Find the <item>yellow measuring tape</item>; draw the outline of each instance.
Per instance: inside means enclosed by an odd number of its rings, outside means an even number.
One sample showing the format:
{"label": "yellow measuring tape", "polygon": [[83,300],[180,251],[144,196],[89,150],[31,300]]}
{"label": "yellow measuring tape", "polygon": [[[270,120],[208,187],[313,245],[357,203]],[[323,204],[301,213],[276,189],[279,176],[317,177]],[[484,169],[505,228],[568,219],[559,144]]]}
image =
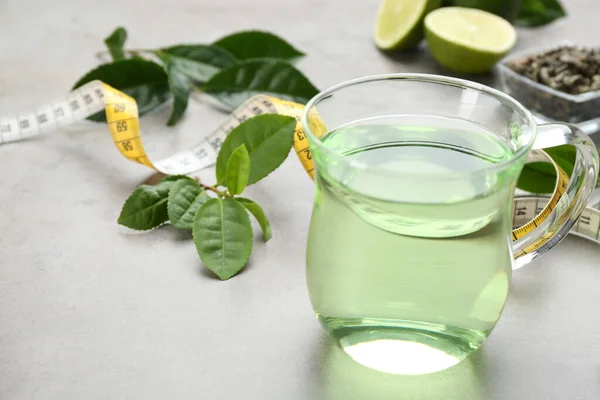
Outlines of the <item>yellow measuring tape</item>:
{"label": "yellow measuring tape", "polygon": [[[300,120],[305,106],[264,95],[256,95],[245,102],[232,113],[229,118],[207,137],[193,147],[161,160],[151,161],[143,147],[137,102],[131,97],[100,81],[93,81],[73,91],[65,97],[54,100],[34,110],[18,114],[0,117],[0,143],[4,143],[21,140],[60,128],[76,121],[82,120],[104,109],[112,138],[117,148],[123,156],[130,160],[152,168],[165,174],[188,174],[214,164],[219,150],[227,134],[240,123],[256,115],[268,113],[275,113],[294,117],[297,121],[294,137],[294,149],[302,165],[311,178],[314,178],[314,166],[308,140],[304,132]],[[546,153],[540,150],[534,150],[529,161],[548,161],[553,163],[558,175],[556,189],[549,199],[537,197],[515,199],[513,225],[517,227],[512,233],[513,240],[518,240],[538,227],[560,205],[560,198],[567,186],[569,177]],[[600,211],[587,207],[574,228],[574,233],[599,242],[600,230]],[[523,248],[522,252],[526,253],[538,247],[546,241],[543,237]]]}

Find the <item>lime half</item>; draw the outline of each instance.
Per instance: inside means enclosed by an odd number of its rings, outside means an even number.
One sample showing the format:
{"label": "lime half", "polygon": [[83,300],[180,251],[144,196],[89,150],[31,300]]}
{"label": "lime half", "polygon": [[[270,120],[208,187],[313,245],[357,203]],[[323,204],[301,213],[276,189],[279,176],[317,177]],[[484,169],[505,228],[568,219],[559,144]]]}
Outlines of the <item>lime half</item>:
{"label": "lime half", "polygon": [[432,10],[440,6],[441,0],[382,0],[378,12],[375,26],[374,39],[377,46],[383,50],[390,50],[405,49],[414,47],[424,38],[423,23],[426,14]]}
{"label": "lime half", "polygon": [[429,49],[436,60],[444,66],[456,72],[463,73],[481,73],[489,71],[497,62],[513,48],[516,42],[517,35],[515,30],[511,24],[502,18],[486,11],[468,8],[456,7],[446,7],[434,11],[428,14],[425,19],[425,33]]}

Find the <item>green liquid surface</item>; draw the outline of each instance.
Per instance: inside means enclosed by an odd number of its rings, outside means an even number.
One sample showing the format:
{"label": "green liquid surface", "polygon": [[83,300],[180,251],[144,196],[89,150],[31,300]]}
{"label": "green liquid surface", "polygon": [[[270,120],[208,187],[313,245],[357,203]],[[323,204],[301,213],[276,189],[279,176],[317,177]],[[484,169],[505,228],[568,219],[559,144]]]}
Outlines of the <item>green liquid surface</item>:
{"label": "green liquid surface", "polygon": [[512,264],[510,245],[510,203],[515,177],[508,173],[482,171],[511,157],[514,152],[493,135],[478,127],[452,126],[451,120],[421,119],[400,125],[361,125],[345,127],[329,133],[323,140],[327,147],[345,155],[345,160],[321,158],[318,162],[317,190],[308,241],[307,264],[307,281],[312,304],[322,325],[354,360],[369,367],[390,373],[423,374],[448,368],[458,363],[482,344],[500,317],[507,295]]}

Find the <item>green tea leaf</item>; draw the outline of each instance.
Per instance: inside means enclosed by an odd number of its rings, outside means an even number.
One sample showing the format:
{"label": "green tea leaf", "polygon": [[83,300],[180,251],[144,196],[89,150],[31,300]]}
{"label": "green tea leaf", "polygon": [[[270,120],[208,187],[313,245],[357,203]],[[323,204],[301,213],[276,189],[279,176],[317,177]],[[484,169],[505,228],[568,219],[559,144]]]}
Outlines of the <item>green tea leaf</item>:
{"label": "green tea leaf", "polygon": [[573,170],[577,151],[575,147],[571,145],[563,145],[544,149],[545,152],[570,176]]}
{"label": "green tea leaf", "polygon": [[167,71],[169,87],[174,99],[172,112],[167,124],[169,126],[175,125],[181,118],[187,108],[189,96],[191,88],[191,82],[185,74],[176,63],[171,60],[169,60],[167,64]]}
{"label": "green tea leaf", "polygon": [[271,60],[251,60],[239,63],[224,69],[213,76],[202,88],[205,92],[214,96],[224,104],[232,109],[240,105],[249,98],[257,94],[269,94],[284,99],[305,103],[318,93],[318,89],[298,70],[285,61]]}
{"label": "green tea leaf", "polygon": [[[136,100],[140,116],[154,109],[169,99],[170,95],[167,75],[161,66],[153,62],[138,58],[131,58],[102,65],[89,72],[74,85],[73,89],[77,88],[93,80],[100,80],[115,88],[120,90],[132,97]],[[88,118],[95,121],[106,121],[105,113],[102,111]]]}
{"label": "green tea leaf", "polygon": [[277,36],[267,32],[257,31],[245,31],[232,34],[222,38],[213,43],[214,46],[227,50],[236,57],[241,60],[260,58],[273,58],[287,60],[298,59],[306,54],[296,49],[290,44]]}
{"label": "green tea leaf", "polygon": [[114,61],[118,61],[126,58],[123,48],[124,48],[124,44],[127,38],[127,34],[126,30],[122,27],[117,27],[108,37],[104,39],[104,43],[105,43]]}
{"label": "green tea leaf", "polygon": [[234,199],[239,203],[243,205],[249,212],[253,214],[260,226],[264,237],[264,241],[267,242],[272,236],[271,228],[268,220],[262,208],[255,202],[249,199],[245,198],[238,197]]}
{"label": "green tea leaf", "polygon": [[250,156],[250,174],[247,185],[254,184],[278,168],[288,155],[293,143],[293,135],[297,121],[293,117],[271,114],[262,114],[245,121],[232,130],[223,142],[217,158],[216,169],[217,181],[223,184],[226,180],[227,164],[232,154],[240,145],[244,144]]}
{"label": "green tea leaf", "polygon": [[222,68],[232,65],[236,62],[235,57],[225,50],[214,46],[200,45],[178,45],[156,51],[155,54],[163,60],[168,59],[170,63],[197,84],[206,82]]}
{"label": "green tea leaf", "polygon": [[245,188],[247,184],[250,172],[250,167],[251,163],[249,154],[244,144],[240,144],[232,153],[227,163],[226,170],[226,185],[228,190],[231,195],[241,194]]}
{"label": "green tea leaf", "polygon": [[175,57],[215,67],[219,69],[231,66],[238,60],[228,51],[219,47],[207,45],[193,44],[191,45],[177,45],[161,49],[161,51]]}
{"label": "green tea leaf", "polygon": [[196,181],[189,179],[181,179],[174,183],[169,192],[167,205],[169,220],[174,227],[182,229],[192,229],[192,223],[195,215],[200,206],[210,199],[206,192],[200,186]]}
{"label": "green tea leaf", "polygon": [[565,11],[558,0],[523,0],[521,8],[516,21],[516,25],[534,27],[544,25],[567,15]]}
{"label": "green tea leaf", "polygon": [[229,279],[240,271],[246,263],[252,250],[252,229],[248,215],[244,207],[232,199],[223,199],[218,198],[209,200],[200,207],[193,220],[193,238],[199,255],[204,264],[222,280]]}
{"label": "green tea leaf", "polygon": [[[530,192],[542,194],[547,193],[552,193],[555,187],[557,176],[554,166],[548,162],[534,162],[526,164],[517,183],[517,187]],[[561,145],[543,150],[570,176],[573,170],[577,151],[575,147],[570,145]]]}
{"label": "green tea leaf", "polygon": [[197,62],[182,58],[174,57],[170,56],[170,63],[175,67],[182,73],[186,75],[190,80],[197,84],[203,83],[207,81],[219,71],[218,68],[211,65]]}
{"label": "green tea leaf", "polygon": [[[201,46],[178,46],[153,52],[166,64],[171,64],[172,67],[177,69],[195,83],[200,84],[206,82],[222,68],[221,64],[226,66],[235,64],[235,59],[223,50],[206,46]],[[211,64],[216,63],[220,65]]]}
{"label": "green tea leaf", "polygon": [[148,230],[156,227],[164,223],[168,220],[167,202],[169,191],[175,182],[182,179],[191,179],[184,176],[168,176],[160,181],[155,185],[141,185],[131,194],[124,204],[122,210],[118,219],[118,223],[135,230]]}
{"label": "green tea leaf", "polygon": [[517,185],[518,188],[529,192],[541,194],[552,193],[555,187],[557,178],[555,170],[551,163],[543,162],[533,162],[525,165],[518,180]]}

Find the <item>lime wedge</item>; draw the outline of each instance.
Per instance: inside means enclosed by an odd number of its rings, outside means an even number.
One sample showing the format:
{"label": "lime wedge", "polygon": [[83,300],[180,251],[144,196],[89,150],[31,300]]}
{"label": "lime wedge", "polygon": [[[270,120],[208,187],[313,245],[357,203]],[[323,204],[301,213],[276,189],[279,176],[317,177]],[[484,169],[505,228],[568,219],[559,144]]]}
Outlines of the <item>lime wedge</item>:
{"label": "lime wedge", "polygon": [[428,14],[425,19],[425,34],[430,52],[439,63],[451,70],[461,73],[481,73],[489,71],[499,60],[513,48],[516,42],[517,35],[515,30],[511,24],[502,18],[491,13],[476,9],[457,7],[446,7],[434,11]]}
{"label": "lime wedge", "polygon": [[423,23],[426,14],[432,10],[440,6],[441,0],[382,0],[378,12],[375,26],[374,37],[375,44],[382,50],[390,50],[405,49],[415,47],[424,38]]}

